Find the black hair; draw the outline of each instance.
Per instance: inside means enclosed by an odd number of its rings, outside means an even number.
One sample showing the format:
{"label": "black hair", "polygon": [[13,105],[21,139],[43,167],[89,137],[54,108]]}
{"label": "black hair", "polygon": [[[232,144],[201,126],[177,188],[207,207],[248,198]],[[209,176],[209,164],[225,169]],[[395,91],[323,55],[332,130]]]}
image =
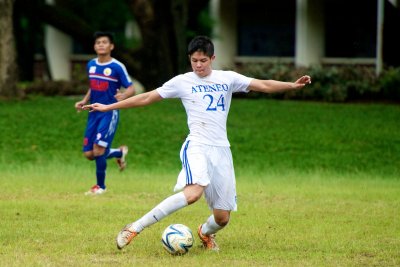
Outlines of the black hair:
{"label": "black hair", "polygon": [[214,54],[214,47],[213,43],[209,37],[205,36],[197,36],[191,40],[188,46],[188,55],[190,56],[196,52],[203,52],[203,53],[211,58]]}
{"label": "black hair", "polygon": [[94,43],[98,38],[103,37],[107,37],[110,41],[110,43],[114,44],[114,34],[112,32],[104,31],[96,31],[93,35],[93,37]]}

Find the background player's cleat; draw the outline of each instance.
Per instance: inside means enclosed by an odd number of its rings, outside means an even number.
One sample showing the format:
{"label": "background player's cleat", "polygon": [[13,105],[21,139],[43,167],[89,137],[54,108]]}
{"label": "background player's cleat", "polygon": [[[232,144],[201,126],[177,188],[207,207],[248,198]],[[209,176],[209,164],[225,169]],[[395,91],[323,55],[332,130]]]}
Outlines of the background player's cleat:
{"label": "background player's cleat", "polygon": [[215,234],[209,235],[203,235],[201,232],[202,224],[201,224],[198,229],[198,235],[201,241],[204,248],[208,250],[217,251],[219,251],[219,248],[216,242],[215,241]]}
{"label": "background player's cleat", "polygon": [[116,239],[117,247],[119,249],[121,249],[126,246],[131,242],[134,237],[138,235],[138,233],[130,229],[130,228],[132,225],[133,224],[128,224],[120,231]]}
{"label": "background player's cleat", "polygon": [[102,189],[99,185],[94,185],[89,191],[85,192],[85,195],[97,195],[102,194],[106,192],[106,189]]}
{"label": "background player's cleat", "polygon": [[121,158],[117,158],[117,163],[119,167],[119,170],[122,171],[126,168],[126,160],[125,158],[128,153],[128,146],[124,145],[119,147],[121,148],[120,149],[122,153],[122,157]]}

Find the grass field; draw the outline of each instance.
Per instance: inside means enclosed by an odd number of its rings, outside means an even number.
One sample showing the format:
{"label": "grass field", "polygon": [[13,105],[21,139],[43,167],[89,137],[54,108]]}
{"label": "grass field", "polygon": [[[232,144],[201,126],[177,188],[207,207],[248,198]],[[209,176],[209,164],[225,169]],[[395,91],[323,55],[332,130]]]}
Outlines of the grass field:
{"label": "grass field", "polygon": [[238,187],[238,212],[233,213],[229,226],[218,234],[217,240],[221,248],[219,253],[204,252],[200,247],[198,238],[189,254],[181,257],[170,256],[162,248],[160,239],[163,229],[171,223],[184,223],[194,230],[209,214],[204,200],[174,214],[143,232],[123,252],[115,248],[115,236],[124,225],[142,215],[171,193],[180,165],[178,154],[181,144],[187,133],[184,110],[180,103],[172,100],[136,110],[123,110],[120,126],[114,146],[125,143],[130,146],[128,169],[120,174],[113,162],[109,162],[107,185],[109,191],[104,196],[86,197],[82,194],[94,183],[94,163],[84,160],[80,152],[86,113],[75,113],[73,108],[74,98],[38,98],[17,102],[0,102],[0,135],[0,266],[271,266],[400,266],[400,107],[392,105],[368,104],[334,105],[330,104],[234,99],[228,124],[228,130],[234,157]]}

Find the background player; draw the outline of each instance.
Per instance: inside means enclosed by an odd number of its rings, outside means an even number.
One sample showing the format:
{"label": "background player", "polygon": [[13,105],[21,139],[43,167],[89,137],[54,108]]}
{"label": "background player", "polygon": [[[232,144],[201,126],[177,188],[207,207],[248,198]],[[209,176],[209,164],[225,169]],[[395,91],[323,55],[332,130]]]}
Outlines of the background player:
{"label": "background player", "polygon": [[[111,57],[111,52],[114,48],[113,34],[109,32],[96,32],[94,35],[94,47],[97,57],[89,61],[87,65],[87,72],[90,83],[90,88],[82,100],[75,103],[75,107],[79,112],[82,108],[87,102],[94,103],[111,104],[129,97],[135,93],[135,89],[124,65],[117,60]],[[121,146],[117,149],[112,149],[111,146],[119,121],[119,110],[104,112],[106,113],[96,112],[89,113],[84,137],[83,148],[84,156],[90,160],[95,160],[96,164],[96,175],[97,183],[88,191],[85,194],[89,195],[105,193],[106,189],[105,183],[107,163],[107,158],[116,158],[119,167],[121,171],[126,167],[126,162],[125,158],[128,152],[128,146]],[[121,86],[125,88],[124,92],[120,92]]]}
{"label": "background player", "polygon": [[205,222],[198,227],[198,234],[205,248],[212,250],[219,250],[215,240],[215,234],[229,223],[231,210],[236,210],[236,187],[232,156],[226,130],[226,123],[233,93],[255,91],[267,93],[271,93],[303,88],[307,84],[311,82],[310,76],[303,76],[294,82],[284,82],[273,80],[260,80],[247,77],[232,71],[212,70],[212,63],[215,58],[213,44],[209,38],[204,36],[198,36],[191,41],[188,47],[189,60],[193,71],[174,77],[159,88],[110,105],[94,104],[85,106],[84,109],[107,112],[114,109],[145,106],[166,98],[180,98],[186,110],[189,130],[189,134],[182,147],[181,152],[182,170],[178,177],[175,192],[180,191],[162,201],[149,212],[134,222],[125,226],[117,236],[117,247],[121,249],[130,243],[141,231],[176,211],[197,201],[204,194],[212,213]]}

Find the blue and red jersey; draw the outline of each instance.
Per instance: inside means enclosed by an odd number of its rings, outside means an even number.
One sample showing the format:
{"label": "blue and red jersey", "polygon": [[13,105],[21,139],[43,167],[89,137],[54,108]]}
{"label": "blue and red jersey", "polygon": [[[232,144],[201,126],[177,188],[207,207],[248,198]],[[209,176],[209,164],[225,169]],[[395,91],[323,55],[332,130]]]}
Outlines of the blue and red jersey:
{"label": "blue and red jersey", "polygon": [[120,62],[113,58],[110,62],[102,63],[98,62],[98,57],[89,61],[87,65],[87,71],[90,83],[90,102],[92,103],[111,104],[117,102],[116,98],[114,96],[121,87],[128,88],[132,83],[125,66]]}

